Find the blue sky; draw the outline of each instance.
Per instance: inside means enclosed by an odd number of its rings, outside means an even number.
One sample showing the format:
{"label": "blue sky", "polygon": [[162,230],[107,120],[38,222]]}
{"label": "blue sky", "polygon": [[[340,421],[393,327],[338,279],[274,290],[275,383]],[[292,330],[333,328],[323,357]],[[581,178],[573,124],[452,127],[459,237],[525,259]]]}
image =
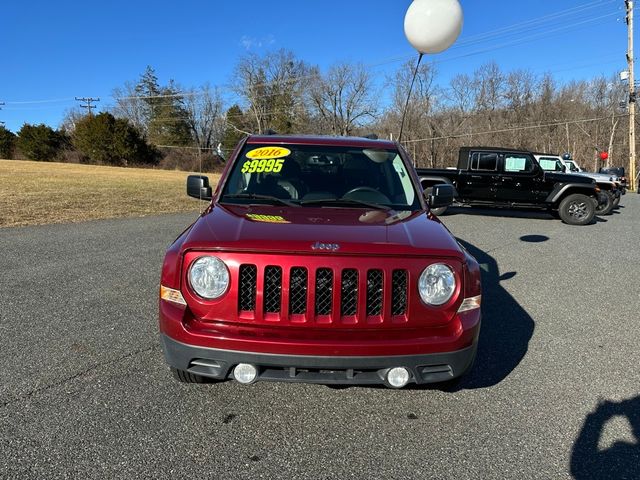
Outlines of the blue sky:
{"label": "blue sky", "polygon": [[[291,50],[301,59],[324,68],[338,61],[360,62],[368,66],[380,83],[404,61],[416,55],[404,37],[403,20],[411,0],[280,0],[152,1],[142,0],[90,2],[25,0],[5,2],[2,8],[0,42],[3,47],[0,74],[0,102],[5,102],[0,117],[12,131],[17,131],[24,122],[49,124],[57,128],[67,108],[75,106],[74,96],[101,97],[101,109],[108,107],[113,88],[137,79],[147,65],[153,65],[162,84],[172,78],[187,87],[207,83],[220,86],[230,102],[234,99],[227,89],[238,58],[248,52],[262,53],[282,47]],[[623,0],[460,0],[466,17],[462,34],[452,49],[429,59],[437,62],[438,82],[444,84],[456,73],[470,73],[482,63],[495,60],[504,71],[525,67],[536,73],[552,72],[561,81],[607,75],[626,69],[626,26]]]}

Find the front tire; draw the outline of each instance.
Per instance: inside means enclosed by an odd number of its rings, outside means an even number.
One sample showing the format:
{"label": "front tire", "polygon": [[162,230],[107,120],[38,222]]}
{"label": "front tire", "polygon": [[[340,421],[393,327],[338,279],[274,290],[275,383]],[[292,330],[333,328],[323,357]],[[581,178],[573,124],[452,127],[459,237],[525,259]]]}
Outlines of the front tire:
{"label": "front tire", "polygon": [[608,192],[604,192],[604,197],[606,198],[606,202],[602,204],[598,204],[595,210],[596,215],[602,216],[610,214],[614,207],[614,200],[613,195]]}
{"label": "front tire", "polygon": [[558,212],[562,221],[567,224],[580,226],[588,224],[592,222],[595,215],[595,206],[593,200],[589,197],[583,194],[571,194],[564,198],[560,203]]}
{"label": "front tire", "polygon": [[200,384],[207,383],[208,379],[204,377],[199,375],[193,374],[189,372],[171,367],[171,371],[175,379],[182,383],[191,383]]}
{"label": "front tire", "polygon": [[619,204],[620,204],[621,196],[617,196],[613,201],[613,207],[614,209],[618,208]]}

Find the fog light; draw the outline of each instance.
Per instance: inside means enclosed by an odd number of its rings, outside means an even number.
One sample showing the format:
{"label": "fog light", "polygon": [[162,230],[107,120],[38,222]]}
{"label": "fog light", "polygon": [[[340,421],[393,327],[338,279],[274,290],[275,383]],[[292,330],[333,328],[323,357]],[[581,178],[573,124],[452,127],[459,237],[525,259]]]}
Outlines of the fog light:
{"label": "fog light", "polygon": [[252,383],[256,380],[258,371],[254,365],[241,363],[236,366],[233,371],[233,376],[239,383],[244,384],[248,384]]}
{"label": "fog light", "polygon": [[409,381],[410,377],[410,373],[407,368],[403,367],[396,367],[389,370],[386,377],[387,383],[391,386],[395,388],[401,388],[405,386]]}

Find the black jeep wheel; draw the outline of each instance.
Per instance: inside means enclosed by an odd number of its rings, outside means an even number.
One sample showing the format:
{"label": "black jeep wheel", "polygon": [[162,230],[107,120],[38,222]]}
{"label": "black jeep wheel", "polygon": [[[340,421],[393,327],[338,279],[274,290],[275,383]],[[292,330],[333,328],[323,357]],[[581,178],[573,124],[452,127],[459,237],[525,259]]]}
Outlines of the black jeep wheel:
{"label": "black jeep wheel", "polygon": [[595,215],[595,205],[593,200],[588,196],[581,194],[571,194],[564,198],[560,203],[558,211],[562,221],[570,225],[586,225],[592,222]]}
{"label": "black jeep wheel", "polygon": [[193,383],[200,384],[207,383],[208,379],[202,376],[198,375],[182,370],[171,367],[171,371],[175,379],[182,383]]}
{"label": "black jeep wheel", "polygon": [[619,204],[620,204],[621,196],[617,196],[613,201],[613,207],[614,209],[618,208]]}
{"label": "black jeep wheel", "polygon": [[604,192],[603,196],[606,200],[604,203],[600,204],[596,207],[595,213],[600,216],[607,215],[613,210],[614,206],[614,199],[612,194],[608,192]]}

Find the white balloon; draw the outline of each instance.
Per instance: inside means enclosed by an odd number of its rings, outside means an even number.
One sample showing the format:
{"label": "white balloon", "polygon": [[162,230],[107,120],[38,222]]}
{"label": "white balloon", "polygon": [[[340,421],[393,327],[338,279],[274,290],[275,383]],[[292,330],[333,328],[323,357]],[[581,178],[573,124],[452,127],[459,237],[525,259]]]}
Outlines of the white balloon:
{"label": "white balloon", "polygon": [[461,32],[463,21],[463,15],[462,8],[458,0],[414,0],[407,10],[404,25],[405,35],[413,47],[420,52],[426,54],[440,53],[450,47],[455,41]]}

